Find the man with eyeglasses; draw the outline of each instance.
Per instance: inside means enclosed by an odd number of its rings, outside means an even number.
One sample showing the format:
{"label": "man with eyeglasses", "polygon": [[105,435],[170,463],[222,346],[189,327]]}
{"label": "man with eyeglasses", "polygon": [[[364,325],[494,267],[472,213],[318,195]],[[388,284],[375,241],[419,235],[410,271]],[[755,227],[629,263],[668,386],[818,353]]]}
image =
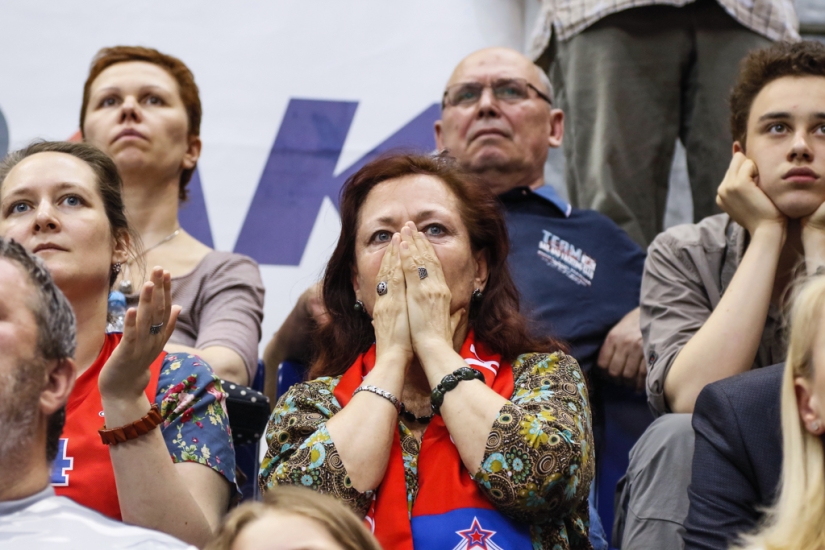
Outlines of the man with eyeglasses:
{"label": "man with eyeglasses", "polygon": [[[619,414],[632,413],[627,422],[633,425],[633,436],[623,444],[624,449],[611,448],[610,453],[620,454],[626,465],[626,453],[651,420],[643,398],[603,380],[608,377],[624,381],[636,389],[643,389],[646,372],[638,309],[644,253],[613,221],[591,210],[578,210],[562,200],[544,180],[544,169],[549,147],[560,147],[564,132],[564,113],[553,105],[553,90],[546,75],[528,59],[514,50],[495,48],[475,52],[459,63],[449,80],[442,99],[442,118],[434,124],[438,150],[446,150],[464,167],[499,196],[506,211],[511,243],[510,264],[526,310],[536,319],[536,331],[549,331],[570,343],[572,354],[595,383],[591,397],[598,415],[609,406]],[[597,427],[597,446],[606,442]]]}

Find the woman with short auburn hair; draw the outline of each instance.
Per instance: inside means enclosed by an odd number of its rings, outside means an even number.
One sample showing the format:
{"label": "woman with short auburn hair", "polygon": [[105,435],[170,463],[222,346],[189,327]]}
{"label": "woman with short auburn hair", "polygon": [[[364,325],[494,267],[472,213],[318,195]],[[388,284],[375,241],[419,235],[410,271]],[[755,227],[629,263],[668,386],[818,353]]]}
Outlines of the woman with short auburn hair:
{"label": "woman with short auburn hair", "polygon": [[150,48],[130,46],[103,48],[96,54],[84,87],[80,123],[83,139],[99,148],[113,159],[123,179],[123,199],[130,221],[147,248],[127,260],[115,288],[123,292],[131,305],[137,301],[136,293],[147,276],[139,265],[161,265],[172,274],[172,299],[183,308],[176,330],[167,345],[167,351],[194,353],[208,361],[220,377],[238,384],[251,385],[257,368],[257,349],[261,334],[264,289],[257,264],[247,256],[213,250],[190,235],[180,226],[178,215],[180,202],[187,199],[187,186],[195,170],[201,151],[200,129],[202,111],[198,88],[192,73],[181,60]]}
{"label": "woman with short auburn hair", "polygon": [[345,183],[340,200],[342,231],[323,278],[323,301],[331,320],[317,333],[319,356],[311,368],[311,381],[291,387],[275,407],[267,431],[268,450],[259,481],[266,492],[284,484],[302,485],[338,497],[366,519],[383,547],[397,549],[456,547],[484,542],[490,547],[589,549],[587,497],[594,470],[591,419],[585,380],[575,360],[552,338],[532,338],[519,311],[519,298],[507,266],[508,235],[496,198],[445,157],[390,155],[367,164]]}

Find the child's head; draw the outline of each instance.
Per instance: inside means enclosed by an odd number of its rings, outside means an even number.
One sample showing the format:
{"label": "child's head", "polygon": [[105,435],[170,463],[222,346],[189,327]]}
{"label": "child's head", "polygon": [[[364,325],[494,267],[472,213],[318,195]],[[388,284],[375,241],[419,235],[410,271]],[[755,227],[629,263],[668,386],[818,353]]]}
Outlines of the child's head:
{"label": "child's head", "polygon": [[229,514],[214,540],[207,546],[207,550],[381,550],[376,540],[351,510],[331,496],[324,495],[305,488],[289,486],[279,486],[265,493],[263,502],[255,502],[242,505]]}

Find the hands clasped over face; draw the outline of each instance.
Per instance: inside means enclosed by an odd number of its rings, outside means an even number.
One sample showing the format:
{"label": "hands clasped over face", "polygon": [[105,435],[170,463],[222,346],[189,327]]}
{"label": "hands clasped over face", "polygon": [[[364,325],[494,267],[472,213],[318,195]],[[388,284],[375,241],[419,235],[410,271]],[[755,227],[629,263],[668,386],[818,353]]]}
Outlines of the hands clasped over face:
{"label": "hands clasped over face", "polygon": [[407,222],[398,233],[393,234],[384,254],[377,276],[378,285],[386,283],[386,293],[377,296],[372,314],[376,340],[376,357],[395,356],[409,366],[414,355],[420,357],[443,348],[445,344],[452,348],[454,333],[465,318],[465,309],[460,309],[451,315],[450,310],[452,295],[445,279],[443,269],[432,245],[423,234],[417,230],[413,222]]}
{"label": "hands clasped over face", "polygon": [[174,331],[181,307],[172,305],[170,273],[159,267],[154,267],[149,281],[145,283],[141,292],[137,308],[129,308],[125,315],[122,339],[102,369],[98,381],[101,394],[113,398],[133,398],[142,394],[150,381],[150,366],[158,357]]}

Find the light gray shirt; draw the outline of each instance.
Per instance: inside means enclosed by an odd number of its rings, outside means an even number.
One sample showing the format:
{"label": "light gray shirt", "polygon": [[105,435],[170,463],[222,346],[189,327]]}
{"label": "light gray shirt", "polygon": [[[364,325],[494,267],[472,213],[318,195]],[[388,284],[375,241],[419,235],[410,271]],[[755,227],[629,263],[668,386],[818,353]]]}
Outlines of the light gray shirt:
{"label": "light gray shirt", "polygon": [[[747,245],[748,235],[746,230],[731,220],[727,213],[707,217],[699,223],[676,226],[657,236],[649,248],[642,281],[640,302],[641,324],[645,352],[648,362],[647,392],[649,405],[656,416],[671,412],[665,401],[664,392],[664,381],[678,353],[702,326],[717,306],[741,261]],[[769,308],[753,367],[764,367],[785,361],[786,349],[779,309],[772,303]]]}
{"label": "light gray shirt", "polygon": [[195,550],[195,548],[163,533],[125,524],[106,517],[95,511],[80,505],[68,498],[56,496],[54,490],[50,486],[40,492],[21,500],[0,502],[0,547],[4,550],[37,550],[44,549],[69,550],[115,550],[122,549],[137,550],[176,549]]}
{"label": "light gray shirt", "polygon": [[[554,27],[560,40],[567,40],[606,16],[626,9],[651,5],[667,5],[681,7],[695,0],[542,0],[541,7],[530,39],[528,56],[532,59],[537,59],[547,47]],[[735,19],[744,26],[772,40],[799,40],[798,30],[799,24],[792,0],[716,0]]]}

